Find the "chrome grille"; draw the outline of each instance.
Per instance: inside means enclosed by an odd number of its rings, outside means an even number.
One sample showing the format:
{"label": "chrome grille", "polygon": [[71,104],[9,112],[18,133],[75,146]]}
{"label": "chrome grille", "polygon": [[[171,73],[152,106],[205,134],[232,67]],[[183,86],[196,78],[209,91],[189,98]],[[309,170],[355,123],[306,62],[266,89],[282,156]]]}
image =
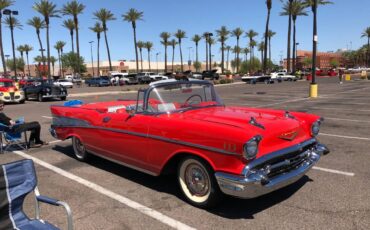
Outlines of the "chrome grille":
{"label": "chrome grille", "polygon": [[14,100],[14,97],[15,93],[14,92],[10,92],[10,96],[11,100]]}
{"label": "chrome grille", "polygon": [[61,91],[59,87],[53,87],[51,90],[51,94],[53,95],[57,95],[61,94]]}

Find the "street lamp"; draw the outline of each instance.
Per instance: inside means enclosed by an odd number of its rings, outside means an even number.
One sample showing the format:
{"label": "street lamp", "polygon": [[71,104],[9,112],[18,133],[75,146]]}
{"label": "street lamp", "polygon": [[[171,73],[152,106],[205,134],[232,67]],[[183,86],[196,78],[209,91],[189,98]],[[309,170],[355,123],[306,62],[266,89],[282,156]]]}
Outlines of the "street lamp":
{"label": "street lamp", "polygon": [[94,67],[93,61],[93,57],[92,44],[94,41],[90,41],[89,44],[90,42],[91,54],[91,58],[92,68],[93,76],[95,76]]}
{"label": "street lamp", "polygon": [[158,56],[160,53],[161,52],[157,52],[156,55],[156,59],[157,71],[157,75],[159,73],[158,62]]}
{"label": "street lamp", "polygon": [[13,31],[14,29],[12,15],[18,15],[18,11],[13,11],[9,9],[4,9],[3,12],[4,15],[9,15],[10,23],[11,21],[10,25],[11,35],[12,44],[13,60],[13,64],[15,79],[17,78],[17,70],[16,66],[15,51],[14,38]]}

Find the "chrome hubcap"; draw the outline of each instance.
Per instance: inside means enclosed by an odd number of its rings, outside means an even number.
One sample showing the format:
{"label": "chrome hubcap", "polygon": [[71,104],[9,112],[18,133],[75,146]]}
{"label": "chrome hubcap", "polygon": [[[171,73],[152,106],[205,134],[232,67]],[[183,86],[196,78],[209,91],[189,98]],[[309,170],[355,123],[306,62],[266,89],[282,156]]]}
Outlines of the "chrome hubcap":
{"label": "chrome hubcap", "polygon": [[77,152],[77,155],[82,156],[83,156],[85,152],[85,148],[81,141],[77,138],[75,138],[75,144]]}
{"label": "chrome hubcap", "polygon": [[200,167],[196,164],[191,164],[186,168],[185,173],[185,181],[188,188],[191,194],[197,196],[206,196],[209,190],[209,179],[207,174],[204,170],[204,169]]}

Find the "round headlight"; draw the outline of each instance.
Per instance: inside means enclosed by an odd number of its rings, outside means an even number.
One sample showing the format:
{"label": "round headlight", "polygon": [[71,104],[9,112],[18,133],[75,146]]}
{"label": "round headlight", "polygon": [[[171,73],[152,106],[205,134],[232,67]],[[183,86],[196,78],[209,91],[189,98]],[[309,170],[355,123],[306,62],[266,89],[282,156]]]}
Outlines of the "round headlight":
{"label": "round headlight", "polygon": [[3,96],[5,94],[2,92],[0,92],[0,96]]}
{"label": "round headlight", "polygon": [[315,137],[316,136],[319,134],[321,122],[319,121],[317,121],[313,123],[311,127],[311,135]]}
{"label": "round headlight", "polygon": [[261,139],[261,136],[255,136],[247,142],[245,143],[243,151],[244,158],[248,159],[246,160],[250,160],[254,158],[255,158],[258,152],[258,145]]}
{"label": "round headlight", "polygon": [[20,95],[24,95],[24,91],[20,91]]}

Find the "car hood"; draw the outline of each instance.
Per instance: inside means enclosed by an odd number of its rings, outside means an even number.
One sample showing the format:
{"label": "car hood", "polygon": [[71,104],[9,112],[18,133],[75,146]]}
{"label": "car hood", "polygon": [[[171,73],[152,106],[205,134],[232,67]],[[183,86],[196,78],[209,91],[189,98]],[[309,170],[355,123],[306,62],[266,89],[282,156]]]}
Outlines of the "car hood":
{"label": "car hood", "polygon": [[[264,109],[237,107],[211,107],[213,108],[200,109],[188,111],[182,114],[182,119],[190,119],[198,121],[205,122],[212,124],[233,127],[246,134],[244,138],[250,138],[257,135],[262,136],[261,146],[268,142],[270,145],[264,145],[264,152],[270,152],[296,144],[308,139],[311,138],[305,121],[296,118],[292,116],[286,116],[285,111]],[[253,125],[251,120],[255,121]]]}

